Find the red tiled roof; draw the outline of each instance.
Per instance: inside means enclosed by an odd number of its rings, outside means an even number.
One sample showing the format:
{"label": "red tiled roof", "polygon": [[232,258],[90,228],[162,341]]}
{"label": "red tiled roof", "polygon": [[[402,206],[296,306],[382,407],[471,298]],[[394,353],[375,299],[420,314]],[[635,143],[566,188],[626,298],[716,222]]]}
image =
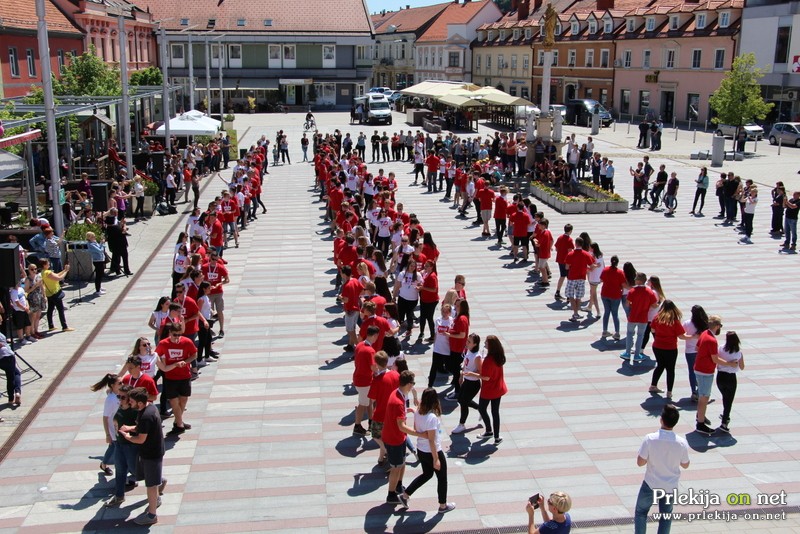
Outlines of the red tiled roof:
{"label": "red tiled roof", "polygon": [[376,34],[391,33],[390,26],[395,26],[397,32],[415,32],[427,24],[436,17],[450,5],[450,2],[446,3],[400,10],[379,15],[373,15],[372,19]]}
{"label": "red tiled roof", "polygon": [[[37,17],[35,4],[34,0],[0,0],[0,31],[7,29],[15,29],[37,31]],[[55,32],[82,35],[83,33],[64,13],[49,0],[45,0],[45,9],[48,32]]]}
{"label": "red tiled roof", "polygon": [[[309,2],[293,2],[285,0],[226,0],[219,8],[216,0],[204,0],[189,2],[185,0],[136,0],[136,5],[145,10],[149,9],[155,20],[163,20],[167,30],[178,30],[198,24],[198,31],[205,29],[210,18],[215,20],[214,30],[232,32],[272,32],[276,33],[291,32],[317,33],[324,32],[357,33],[372,32],[371,24],[365,0],[313,0]],[[272,19],[272,26],[264,26],[264,19]],[[238,19],[246,20],[245,26],[237,26]],[[180,19],[188,19],[188,25],[182,27]]]}
{"label": "red tiled roof", "polygon": [[428,42],[443,41],[447,39],[448,31],[448,24],[460,24],[467,23],[479,13],[491,0],[475,0],[464,3],[454,3],[448,4],[446,8],[437,19],[417,40],[419,42]]}

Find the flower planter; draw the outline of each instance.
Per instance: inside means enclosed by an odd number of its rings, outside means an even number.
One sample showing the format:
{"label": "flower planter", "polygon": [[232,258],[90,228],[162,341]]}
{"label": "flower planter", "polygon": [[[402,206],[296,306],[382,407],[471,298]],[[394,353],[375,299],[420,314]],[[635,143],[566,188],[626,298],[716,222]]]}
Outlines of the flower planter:
{"label": "flower planter", "polygon": [[627,201],[607,201],[607,208],[608,212],[613,213],[628,213],[629,205]]}
{"label": "flower planter", "polygon": [[608,201],[602,201],[590,202],[585,202],[585,209],[586,213],[602,213],[607,211]]}

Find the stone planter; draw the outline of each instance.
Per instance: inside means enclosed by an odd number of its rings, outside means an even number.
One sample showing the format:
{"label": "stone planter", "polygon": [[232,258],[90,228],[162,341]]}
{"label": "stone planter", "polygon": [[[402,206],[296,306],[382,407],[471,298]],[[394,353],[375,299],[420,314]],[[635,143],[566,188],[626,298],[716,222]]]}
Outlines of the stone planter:
{"label": "stone planter", "polygon": [[613,213],[628,213],[629,205],[627,201],[607,201],[607,208],[608,212]]}
{"label": "stone planter", "polygon": [[566,202],[556,199],[554,202],[554,207],[564,214],[576,214],[585,212],[585,207],[587,203],[583,202]]}
{"label": "stone planter", "polygon": [[607,206],[608,202],[604,201],[596,201],[594,202],[585,202],[585,209],[586,213],[602,213],[607,211]]}

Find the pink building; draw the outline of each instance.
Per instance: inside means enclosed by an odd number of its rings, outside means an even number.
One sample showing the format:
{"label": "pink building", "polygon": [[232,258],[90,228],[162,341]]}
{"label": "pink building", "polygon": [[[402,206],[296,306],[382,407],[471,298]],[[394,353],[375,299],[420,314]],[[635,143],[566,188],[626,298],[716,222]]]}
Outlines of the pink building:
{"label": "pink building", "polygon": [[613,107],[625,120],[629,115],[636,121],[647,115],[661,118],[667,123],[692,120],[702,123],[710,118],[709,98],[730,69],[736,52],[741,24],[743,0],[710,0],[702,3],[688,2],[679,3],[667,1],[652,6],[634,9],[625,15],[625,23],[618,31],[616,43]]}

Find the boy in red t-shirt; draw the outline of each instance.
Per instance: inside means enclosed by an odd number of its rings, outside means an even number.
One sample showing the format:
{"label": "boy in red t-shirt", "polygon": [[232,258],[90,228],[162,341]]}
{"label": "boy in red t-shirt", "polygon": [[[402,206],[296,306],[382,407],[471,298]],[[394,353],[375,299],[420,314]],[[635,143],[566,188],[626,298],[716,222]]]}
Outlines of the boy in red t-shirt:
{"label": "boy in red t-shirt", "polygon": [[385,414],[389,396],[396,391],[399,385],[399,373],[394,370],[387,370],[389,357],[385,351],[378,351],[374,357],[376,371],[372,383],[370,387],[368,396],[372,403],[372,411],[373,415],[370,428],[371,435],[373,439],[379,446],[379,456],[378,465],[383,466],[386,461],[386,449],[382,440],[382,432],[384,424]]}
{"label": "boy in red t-shirt", "polygon": [[548,230],[549,222],[547,218],[543,218],[538,222],[537,229],[538,234],[535,238],[535,242],[538,248],[538,261],[537,265],[540,275],[539,285],[544,288],[549,287],[549,273],[548,262],[551,256],[551,251],[553,244],[553,240],[552,233]]}
{"label": "boy in red t-shirt", "polygon": [[[645,358],[641,353],[642,344],[644,333],[648,323],[648,311],[658,307],[658,298],[654,291],[645,285],[647,278],[645,273],[637,272],[635,279],[635,286],[629,290],[627,297],[629,308],[627,325],[626,348],[619,356],[624,359],[630,358],[630,362],[641,361]],[[634,333],[636,333],[635,344],[635,349],[632,353],[634,346]]]}
{"label": "boy in red t-shirt", "polygon": [[566,224],[564,228],[564,233],[555,241],[556,257],[556,261],[559,267],[559,279],[557,285],[555,296],[555,300],[561,300],[562,296],[560,292],[562,286],[567,276],[567,267],[565,261],[568,253],[575,248],[575,246],[570,234],[572,233],[573,228],[571,224]]}
{"label": "boy in red t-shirt", "polygon": [[584,243],[583,239],[579,237],[575,241],[576,248],[568,253],[565,259],[565,263],[567,267],[567,277],[566,296],[570,303],[573,313],[569,321],[576,322],[580,319],[579,311],[582,299],[585,292],[585,281],[589,267],[595,263],[595,260],[591,253],[583,249]]}
{"label": "boy in red t-shirt", "polygon": [[366,337],[365,341],[359,343],[355,349],[354,358],[354,370],[352,380],[353,385],[358,393],[358,403],[355,412],[355,419],[353,435],[360,436],[365,436],[367,432],[361,424],[366,415],[368,419],[372,419],[372,414],[371,407],[368,395],[372,384],[374,367],[375,363],[374,358],[376,352],[373,346],[379,334],[379,328],[373,325],[367,328]]}
{"label": "boy in red t-shirt", "polygon": [[388,490],[386,503],[393,504],[400,504],[403,509],[408,509],[408,503],[403,493],[402,480],[405,468],[406,442],[407,435],[415,436],[428,435],[417,432],[406,423],[407,405],[407,398],[414,386],[416,376],[410,371],[406,370],[400,374],[399,387],[389,395],[384,416],[384,425],[382,431],[382,437],[387,453],[387,462],[390,468]]}

